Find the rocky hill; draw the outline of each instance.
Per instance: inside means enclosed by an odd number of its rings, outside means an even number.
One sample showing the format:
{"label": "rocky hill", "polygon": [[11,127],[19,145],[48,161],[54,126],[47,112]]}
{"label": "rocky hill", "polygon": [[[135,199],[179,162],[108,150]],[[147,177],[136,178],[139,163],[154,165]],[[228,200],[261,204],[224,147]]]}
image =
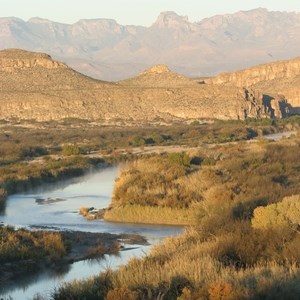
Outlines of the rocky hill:
{"label": "rocky hill", "polygon": [[223,71],[230,71],[248,67],[255,64],[293,58],[300,54],[300,13],[276,12],[260,8],[248,11],[242,11],[232,14],[220,15],[190,23],[187,17],[180,16],[173,12],[162,12],[150,27],[120,25],[116,21],[107,19],[81,20],[73,24],[63,24],[40,18],[32,18],[26,22],[17,18],[0,18],[0,49],[11,48],[20,48],[32,51],[40,51],[48,53],[54,58],[65,62],[75,70],[93,77],[108,80],[118,80],[131,77],[156,64],[166,64],[174,71],[190,77],[209,76],[215,75]]}
{"label": "rocky hill", "polygon": [[[247,117],[281,117],[290,113],[282,108],[283,103],[290,104],[294,98],[289,103],[283,95],[272,100],[269,94],[263,94],[258,85],[265,81],[258,82],[250,88],[237,85],[234,81],[228,82],[219,82],[217,78],[208,80],[210,83],[205,84],[173,72],[165,65],[157,65],[150,68],[130,79],[118,82],[106,82],[93,79],[79,73],[62,63],[54,60],[47,54],[31,52],[16,49],[0,50],[0,119],[31,119],[40,121],[73,118],[96,120],[103,123],[111,122],[115,124],[120,123],[124,124],[152,122],[168,122],[178,120],[198,119],[202,118],[207,119],[215,118],[220,119],[243,119]],[[275,80],[284,81],[279,75]],[[298,78],[295,73],[293,79]],[[294,91],[299,94],[299,89]]]}
{"label": "rocky hill", "polygon": [[255,66],[247,69],[229,73],[223,73],[215,77],[206,80],[205,82],[208,84],[223,86],[232,86],[243,87],[258,91],[267,96],[264,101],[271,101],[272,99],[276,99],[280,100],[280,105],[282,108],[283,115],[290,114],[300,114],[300,57],[290,60],[280,61],[272,63]]}

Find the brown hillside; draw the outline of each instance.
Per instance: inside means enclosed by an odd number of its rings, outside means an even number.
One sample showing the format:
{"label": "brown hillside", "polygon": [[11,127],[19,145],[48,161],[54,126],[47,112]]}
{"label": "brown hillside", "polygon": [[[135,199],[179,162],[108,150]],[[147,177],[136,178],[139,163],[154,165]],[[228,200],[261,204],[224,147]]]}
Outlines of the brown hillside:
{"label": "brown hillside", "polygon": [[259,115],[269,117],[270,113],[267,109],[263,109],[263,103],[257,103],[253,106],[248,92],[238,87],[231,86],[200,84],[181,75],[173,73],[165,65],[159,65],[149,69],[132,79],[116,83],[111,83],[95,80],[76,72],[64,64],[53,60],[47,54],[35,53],[14,49],[0,51],[0,119],[11,119],[9,118],[44,120],[71,118],[108,121],[113,122],[122,120],[128,122],[132,120],[143,122],[150,122],[160,120],[172,121],[180,119],[214,118],[223,119],[234,119],[249,116],[255,117]]}

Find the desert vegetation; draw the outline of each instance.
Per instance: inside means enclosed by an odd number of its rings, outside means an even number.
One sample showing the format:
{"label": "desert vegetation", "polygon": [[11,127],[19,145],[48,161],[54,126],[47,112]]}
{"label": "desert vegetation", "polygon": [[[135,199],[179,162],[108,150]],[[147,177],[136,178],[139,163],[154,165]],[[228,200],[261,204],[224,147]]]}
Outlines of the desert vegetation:
{"label": "desert vegetation", "polygon": [[[133,159],[132,151],[133,147],[157,146],[183,145],[189,147],[218,143],[234,142],[246,140],[266,134],[286,130],[299,130],[300,118],[295,116],[290,118],[278,120],[262,119],[264,120],[248,119],[244,122],[236,120],[226,121],[207,120],[203,121],[193,121],[188,125],[181,123],[175,123],[170,126],[153,127],[145,123],[138,127],[113,127],[100,125],[95,122],[90,123],[86,121],[77,119],[67,119],[59,122],[55,121],[41,123],[31,120],[21,124],[17,121],[2,121],[0,129],[0,203],[4,201],[6,195],[42,182],[58,179],[64,176],[72,176],[79,175],[93,166],[101,164],[103,161],[99,159],[90,159],[89,154],[97,152],[108,163]],[[204,157],[205,163],[214,163],[213,159]]]}
{"label": "desert vegetation", "polygon": [[[210,148],[200,148],[191,152],[190,155],[183,153],[162,154],[141,158],[130,163],[122,171],[115,185],[112,202],[112,209],[105,212],[108,220],[129,220],[135,215],[139,215],[140,220],[147,220],[150,214],[149,207],[153,209],[161,208],[161,212],[168,208],[189,209],[205,219],[210,215],[213,208],[219,210],[214,224],[221,223],[226,224],[227,218],[233,215],[237,218],[250,218],[256,206],[275,203],[284,197],[300,193],[299,184],[299,161],[298,157],[299,149],[299,139],[278,143],[267,142],[249,143],[243,143],[228,145],[216,145]],[[130,217],[126,217],[132,207],[132,213]],[[166,220],[170,218],[170,214],[166,213]],[[156,217],[149,217],[154,223]],[[141,213],[144,207],[145,213]],[[133,213],[138,209],[139,213]],[[191,219],[196,219],[192,215]]]}
{"label": "desert vegetation", "polygon": [[0,226],[0,259],[1,287],[0,292],[2,292],[4,288],[12,283],[17,278],[41,271],[45,267],[53,269],[59,268],[66,263],[65,259],[70,249],[70,244],[67,240],[63,238],[61,234],[57,232],[35,231],[30,231],[23,229],[19,229],[17,230],[9,226]]}
{"label": "desert vegetation", "polygon": [[[71,124],[51,123],[39,124],[33,123],[27,128],[21,126],[17,129],[6,123],[1,124],[0,189],[0,202],[10,193],[29,188],[34,185],[68,176],[78,175],[96,165],[103,164],[104,160],[93,155],[99,152],[106,161],[112,162],[127,159],[126,163],[115,185],[111,209],[105,212],[106,220],[125,222],[192,225],[180,237],[166,239],[164,243],[153,248],[144,259],[134,259],[116,271],[111,270],[87,281],[68,283],[53,291],[52,299],[254,299],[280,299],[284,297],[294,299],[299,293],[299,263],[300,259],[299,220],[299,136],[277,142],[270,142],[263,139],[249,143],[250,138],[284,130],[298,130],[299,118],[295,117],[288,120],[275,120],[219,121],[205,124],[194,122],[189,125],[176,124],[172,127],[109,128],[101,127],[72,120]],[[36,242],[36,233],[17,232],[5,227],[0,228],[12,235],[3,241],[3,260],[8,261],[8,255],[15,255],[15,259],[23,258],[31,260],[36,253],[54,262],[59,260],[69,248],[62,238],[51,236],[57,241],[53,245],[64,245],[59,251],[51,252],[43,241],[47,240],[46,233]],[[138,158],[130,154],[133,147],[153,146],[184,145],[195,148],[187,152],[154,154]],[[94,257],[95,253],[103,253],[101,246],[90,251],[90,256]],[[120,147],[128,153],[124,158],[117,153]],[[13,248],[10,240],[20,247]],[[8,252],[8,246],[15,250]]]}
{"label": "desert vegetation", "polygon": [[0,289],[0,294],[8,287],[14,284],[14,281],[19,279],[29,274],[34,274],[48,270],[59,273],[65,270],[74,262],[83,260],[100,259],[106,254],[111,254],[118,255],[121,245],[120,239],[129,243],[139,244],[146,244],[145,238],[137,235],[132,235],[122,234],[118,235],[106,233],[97,233],[73,231],[60,231],[29,230],[22,228],[16,229],[11,226],[6,226],[2,225],[0,229],[0,280],[1,284]]}
{"label": "desert vegetation", "polygon": [[18,261],[29,259],[35,259],[35,260],[47,257],[52,261],[58,260],[67,254],[67,244],[64,242],[60,233],[39,231],[39,232],[30,231],[23,229],[15,230],[14,228],[6,226],[2,226],[0,229],[1,233],[0,256],[0,260],[1,264],[9,262],[13,262]]}
{"label": "desert vegetation", "polygon": [[[182,163],[186,160],[170,158],[170,153],[141,158],[125,167],[116,183],[112,208],[128,210],[131,217],[135,209],[140,207],[158,209],[193,209],[195,217],[194,226],[188,227],[181,236],[166,239],[162,244],[155,246],[143,259],[133,259],[127,264],[115,271],[111,270],[87,281],[70,283],[62,286],[53,292],[52,299],[80,299],[80,295],[89,295],[88,299],[297,299],[300,291],[299,286],[300,241],[299,237],[300,215],[299,205],[300,201],[299,171],[300,167],[299,155],[300,139],[296,137],[278,142],[259,141],[254,143],[243,143],[220,145],[205,147],[187,154],[191,163]],[[94,293],[91,292],[91,286],[97,286]],[[192,165],[193,159],[198,164]],[[143,209],[138,212],[143,215]]]}
{"label": "desert vegetation", "polygon": [[103,165],[104,161],[102,159],[74,156],[58,159],[49,157],[45,157],[35,163],[32,163],[25,161],[10,163],[0,167],[0,178],[1,194],[0,199],[5,199],[6,193],[14,193],[19,191],[26,190],[34,186],[47,182],[57,181],[57,180],[68,177],[81,175],[86,171],[98,165]]}

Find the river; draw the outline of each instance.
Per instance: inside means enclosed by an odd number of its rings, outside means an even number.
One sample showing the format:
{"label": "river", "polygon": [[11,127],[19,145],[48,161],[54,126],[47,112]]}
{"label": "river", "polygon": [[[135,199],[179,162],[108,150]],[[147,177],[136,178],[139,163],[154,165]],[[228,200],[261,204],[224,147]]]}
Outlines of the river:
{"label": "river", "polygon": [[[152,225],[145,225],[112,223],[102,220],[88,221],[78,213],[80,206],[102,208],[107,207],[110,202],[114,183],[119,171],[119,167],[109,167],[104,169],[79,177],[50,184],[46,184],[23,193],[12,195],[7,198],[5,210],[0,215],[0,222],[18,227],[64,230],[76,230],[89,232],[128,233],[140,234],[146,237],[151,245],[160,241],[165,237],[179,234],[183,227]],[[108,255],[102,260],[93,260],[77,262],[71,265],[66,269],[59,272],[50,271],[28,276],[25,278],[15,283],[14,287],[0,287],[0,298],[6,298],[11,297],[15,300],[22,299],[31,299],[38,293],[47,297],[51,294],[51,291],[62,283],[76,279],[84,279],[97,274],[102,271],[108,268],[114,268],[121,264],[125,263],[132,257],[142,256],[149,250],[150,246],[131,245],[134,249],[126,251],[122,251],[119,256]],[[64,200],[58,202],[40,205],[35,199],[49,199],[54,199],[58,198]]]}

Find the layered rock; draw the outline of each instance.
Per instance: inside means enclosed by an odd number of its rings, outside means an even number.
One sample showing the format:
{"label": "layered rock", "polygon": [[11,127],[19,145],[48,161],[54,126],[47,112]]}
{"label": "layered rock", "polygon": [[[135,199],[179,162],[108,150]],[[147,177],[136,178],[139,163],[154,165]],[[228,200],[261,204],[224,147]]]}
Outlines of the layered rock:
{"label": "layered rock", "polygon": [[[32,119],[40,121],[76,118],[92,120],[117,122],[122,121],[129,125],[132,119],[141,123],[193,119],[243,119],[247,117],[280,117],[280,103],[285,100],[274,100],[267,98],[261,94],[232,85],[202,84],[178,74],[171,72],[166,65],[158,65],[146,70],[134,78],[116,83],[105,82],[93,79],[76,72],[62,63],[52,60],[48,55],[14,50],[7,50],[0,53],[0,94],[0,119]],[[13,69],[8,72],[3,68],[7,63],[8,59],[14,62],[9,67]]]}
{"label": "layered rock", "polygon": [[205,82],[211,85],[220,85],[242,87],[258,91],[263,95],[264,99],[269,99],[268,101],[272,104],[270,110],[271,116],[279,117],[283,117],[294,114],[300,114],[300,57],[287,61],[281,61],[273,63],[260,65],[247,69],[235,72],[221,74],[213,78],[206,79]]}
{"label": "layered rock", "polygon": [[61,62],[53,61],[50,56],[44,53],[33,53],[28,51],[17,49],[9,49],[0,51],[0,71],[7,72],[17,72],[18,70],[34,68],[35,67],[40,67],[48,69],[67,68],[67,66]]}
{"label": "layered rock", "polygon": [[288,60],[255,66],[244,70],[236,71],[238,72],[222,73],[215,77],[206,80],[206,83],[213,84],[221,84],[234,85],[240,87],[246,87],[252,86],[260,82],[265,81],[270,81],[276,79],[285,79],[293,78],[300,75],[300,57],[299,57],[292,60]]}

